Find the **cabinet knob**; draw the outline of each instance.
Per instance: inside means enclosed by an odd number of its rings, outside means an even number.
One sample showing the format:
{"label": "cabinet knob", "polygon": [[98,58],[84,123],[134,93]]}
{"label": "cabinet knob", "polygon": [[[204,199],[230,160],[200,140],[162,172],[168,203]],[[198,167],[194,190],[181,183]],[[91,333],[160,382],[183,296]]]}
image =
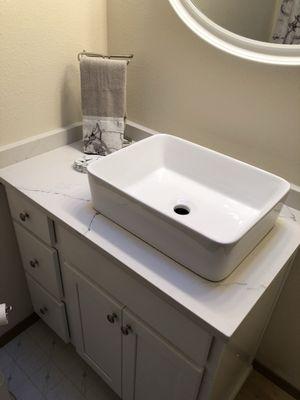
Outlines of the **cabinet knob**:
{"label": "cabinet knob", "polygon": [[48,311],[47,307],[41,307],[43,308],[39,308],[41,309],[39,310],[42,315],[46,315]]}
{"label": "cabinet knob", "polygon": [[112,314],[108,314],[107,316],[107,320],[112,324],[113,324],[118,320],[118,316],[114,313]]}
{"label": "cabinet knob", "polygon": [[34,259],[32,261],[31,259],[29,263],[32,268],[36,268],[39,264],[38,260]]}
{"label": "cabinet knob", "polygon": [[28,219],[29,219],[29,215],[28,213],[24,211],[25,212],[21,212],[19,215],[19,216],[21,220],[21,221],[25,222],[27,218]]}
{"label": "cabinet knob", "polygon": [[130,325],[125,325],[127,326],[122,326],[121,329],[122,334],[126,336],[130,334],[132,331],[132,329]]}

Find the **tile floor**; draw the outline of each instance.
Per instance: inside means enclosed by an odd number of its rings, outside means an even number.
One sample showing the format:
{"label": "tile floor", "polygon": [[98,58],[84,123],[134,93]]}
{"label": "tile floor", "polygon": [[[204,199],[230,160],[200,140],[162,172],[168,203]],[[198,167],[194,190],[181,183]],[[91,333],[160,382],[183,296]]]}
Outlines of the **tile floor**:
{"label": "tile floor", "polygon": [[72,346],[64,344],[43,322],[39,321],[36,323],[5,346],[0,349],[0,368],[6,379],[9,390],[13,393],[17,400],[39,400],[43,399],[52,400],[119,400],[118,396],[114,394],[111,390],[77,354]]}
{"label": "tile floor", "polygon": [[[17,400],[119,400],[118,396],[114,394],[111,390],[77,354],[72,346],[64,344],[42,321],[38,322],[0,349],[0,368],[6,379],[9,390],[13,393]],[[235,400],[292,400],[294,399],[255,371],[253,372]]]}

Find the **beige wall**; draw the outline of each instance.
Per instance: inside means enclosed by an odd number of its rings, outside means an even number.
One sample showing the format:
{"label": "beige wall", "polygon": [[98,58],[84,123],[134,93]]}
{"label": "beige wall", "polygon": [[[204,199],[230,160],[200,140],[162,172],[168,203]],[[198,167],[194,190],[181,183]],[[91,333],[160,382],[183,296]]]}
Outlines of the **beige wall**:
{"label": "beige wall", "polygon": [[[287,68],[263,65],[241,60],[225,54],[203,42],[185,27],[174,13],[166,0],[108,0],[108,40],[110,53],[134,53],[135,57],[129,68],[128,97],[128,115],[130,119],[156,130],[174,134],[241,159],[278,174],[299,185],[300,179],[300,68]],[[294,384],[300,386],[295,377],[300,376],[299,330],[300,322],[297,313],[300,298],[299,283],[300,271],[299,261],[286,285],[259,354],[260,360]]]}
{"label": "beige wall", "polygon": [[48,131],[80,120],[79,84],[78,65],[76,58],[77,53],[85,49],[92,51],[106,51],[106,0],[40,0],[2,0],[0,8],[0,111],[0,145],[16,141],[23,138]]}
{"label": "beige wall", "polygon": [[128,99],[128,115],[130,119],[157,130],[168,132],[220,151],[278,174],[300,186],[300,67],[292,68],[262,65],[232,57],[210,46],[193,34],[177,17],[166,0],[108,0],[108,16],[109,48],[111,52],[134,52],[135,58],[129,68]]}
{"label": "beige wall", "polygon": [[200,0],[193,0],[193,3],[205,14],[211,19],[222,27],[240,35],[250,38],[263,41],[269,41],[271,34],[271,30],[273,26],[274,16],[277,0],[264,0],[263,2],[260,0],[228,0],[224,1]]}
{"label": "beige wall", "polygon": [[[106,0],[43,0],[39,1],[29,0],[1,0],[0,5],[0,145],[14,142],[23,138],[48,131],[80,120],[79,71],[76,57],[78,52],[84,49],[92,51],[106,51],[107,46],[106,7]],[[28,291],[5,196],[4,188],[0,184],[0,303],[7,302],[15,307],[10,317],[10,325],[0,328],[0,336],[30,314],[32,309]]]}

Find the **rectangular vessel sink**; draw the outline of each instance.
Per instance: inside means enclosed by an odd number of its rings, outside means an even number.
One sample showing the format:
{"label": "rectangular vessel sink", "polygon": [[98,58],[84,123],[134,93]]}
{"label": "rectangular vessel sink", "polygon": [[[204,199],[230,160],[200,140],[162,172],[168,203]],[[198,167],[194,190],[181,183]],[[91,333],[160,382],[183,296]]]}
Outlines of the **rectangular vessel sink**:
{"label": "rectangular vessel sink", "polygon": [[151,137],[97,161],[88,167],[88,173],[93,205],[95,209],[162,252],[204,278],[214,281],[222,280],[231,273],[273,227],[285,197],[290,189],[288,182],[274,175],[219,153],[170,135],[159,134]]}

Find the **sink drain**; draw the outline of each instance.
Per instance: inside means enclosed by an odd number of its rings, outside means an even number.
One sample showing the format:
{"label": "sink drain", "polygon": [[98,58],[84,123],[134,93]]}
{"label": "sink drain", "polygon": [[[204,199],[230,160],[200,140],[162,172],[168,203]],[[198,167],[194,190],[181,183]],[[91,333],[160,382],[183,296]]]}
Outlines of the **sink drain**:
{"label": "sink drain", "polygon": [[184,205],[176,205],[174,208],[174,212],[179,215],[188,215],[190,212],[190,208]]}

